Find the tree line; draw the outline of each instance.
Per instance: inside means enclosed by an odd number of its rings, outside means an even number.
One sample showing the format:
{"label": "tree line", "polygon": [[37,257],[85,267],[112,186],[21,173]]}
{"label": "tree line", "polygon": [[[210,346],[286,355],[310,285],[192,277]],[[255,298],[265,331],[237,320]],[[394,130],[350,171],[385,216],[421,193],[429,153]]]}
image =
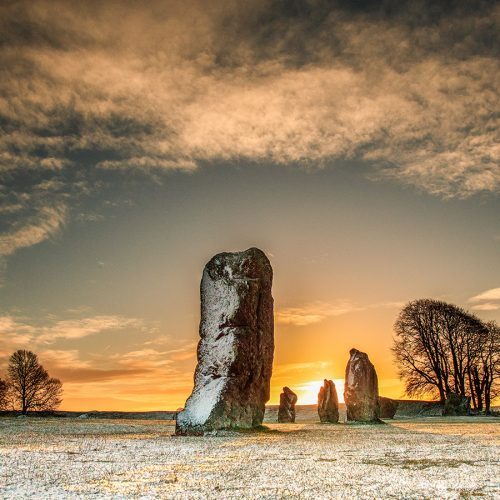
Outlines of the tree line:
{"label": "tree line", "polygon": [[36,354],[26,350],[19,350],[10,355],[7,371],[7,380],[0,379],[0,410],[16,410],[25,415],[30,411],[47,411],[54,410],[62,403],[62,384],[59,379],[50,377],[48,373],[40,363]]}
{"label": "tree line", "polygon": [[410,396],[425,395],[437,396],[443,404],[451,394],[470,398],[473,408],[478,411],[491,412],[491,401],[500,394],[500,357],[499,353],[500,339],[500,328],[496,322],[484,322],[474,315],[457,306],[441,301],[429,299],[420,299],[409,303],[401,310],[394,327],[396,334],[392,349],[399,372],[400,378],[404,381],[406,394]]}

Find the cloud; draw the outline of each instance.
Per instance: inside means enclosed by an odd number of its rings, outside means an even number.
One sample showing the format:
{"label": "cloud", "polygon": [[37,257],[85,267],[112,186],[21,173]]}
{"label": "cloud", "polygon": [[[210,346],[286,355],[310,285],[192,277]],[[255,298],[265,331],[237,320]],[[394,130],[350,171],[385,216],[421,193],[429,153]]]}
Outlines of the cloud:
{"label": "cloud", "polygon": [[78,6],[64,2],[18,2],[2,7],[3,73],[0,97],[3,131],[0,143],[0,170],[41,168],[60,176],[84,164],[103,169],[179,170],[192,171],[201,162],[246,158],[315,168],[332,164],[335,159],[358,159],[373,165],[373,177],[413,185],[440,196],[468,196],[481,191],[499,192],[500,182],[498,159],[498,122],[493,111],[498,105],[496,84],[500,64],[495,50],[496,24],[500,10],[494,3],[480,2],[472,9],[464,1],[451,5],[426,2],[386,2],[380,8],[364,2],[357,8],[346,2],[263,0],[247,4],[223,0],[207,5],[201,2],[157,2],[138,7],[131,2],[99,4],[90,0]]}
{"label": "cloud", "polygon": [[479,294],[474,296],[469,299],[469,302],[478,302],[486,300],[500,300],[500,288],[494,288],[485,291]]}
{"label": "cloud", "polygon": [[110,315],[112,316],[98,316],[87,318],[72,320],[65,320],[59,321],[50,326],[41,328],[37,337],[37,341],[50,343],[58,339],[72,340],[79,339],[98,333],[129,328],[140,329],[144,328],[144,321],[136,319]]}
{"label": "cloud", "polygon": [[60,320],[44,325],[35,325],[27,319],[6,315],[0,317],[0,334],[2,343],[7,344],[13,349],[34,345],[50,344],[60,340],[76,340],[100,333],[125,329],[129,329],[155,331],[155,326],[146,324],[143,320],[112,315],[101,315],[78,319]]}
{"label": "cloud", "polygon": [[487,303],[478,304],[473,306],[472,309],[482,311],[487,311],[500,310],[500,301],[499,303],[485,302]]}
{"label": "cloud", "polygon": [[33,339],[35,328],[19,319],[9,315],[0,316],[0,356],[7,357],[16,349],[29,347]]}
{"label": "cloud", "polygon": [[368,2],[285,0],[259,0],[249,3],[221,0],[207,4],[199,1],[153,1],[140,6],[133,2],[67,2],[55,0],[4,2],[0,7],[0,211],[1,220],[0,255],[6,256],[55,236],[71,219],[73,210],[77,219],[99,220],[99,212],[87,215],[77,207],[81,200],[110,181],[124,180],[131,169],[156,179],[163,172],[180,171],[192,174],[202,164],[245,160],[297,166],[307,169],[334,168],[336,160],[354,160],[368,166],[369,178],[412,186],[441,197],[467,197],[482,192],[500,192],[498,99],[498,28],[500,7],[493,2],[469,2],[388,1],[378,5]]}
{"label": "cloud", "polygon": [[275,321],[279,324],[289,324],[297,326],[304,326],[322,321],[328,317],[341,315],[360,310],[360,308],[355,306],[348,302],[344,302],[334,305],[328,303],[317,302],[299,307],[290,307],[278,309],[275,313]]}
{"label": "cloud", "polygon": [[372,304],[362,306],[356,305],[348,301],[342,301],[335,304],[327,303],[318,301],[316,302],[297,307],[293,307],[277,308],[275,315],[275,320],[277,324],[281,324],[299,326],[305,326],[323,321],[327,318],[348,314],[353,312],[362,311],[369,309],[384,308],[399,308],[403,306],[404,302],[391,302]]}
{"label": "cloud", "polygon": [[66,219],[67,210],[65,205],[50,206],[42,207],[35,217],[30,220],[24,222],[20,228],[14,229],[7,233],[0,235],[0,256],[7,256],[13,253],[18,249],[32,246],[41,242],[57,234],[61,229],[65,223]]}
{"label": "cloud", "polygon": [[500,310],[500,288],[494,288],[485,291],[479,294],[469,298],[469,302],[473,303],[472,309],[482,311],[487,311]]}
{"label": "cloud", "polygon": [[45,362],[47,361],[53,365],[60,366],[70,367],[75,370],[85,369],[89,367],[89,362],[81,360],[78,350],[63,350],[45,349],[39,353],[40,358]]}
{"label": "cloud", "polygon": [[50,174],[46,176],[42,168],[27,176],[25,171],[15,170],[4,174],[0,173],[0,205],[2,209],[0,213],[0,278],[3,266],[5,268],[7,258],[18,250],[39,244],[49,239],[55,239],[68,223],[71,210],[70,203],[75,203],[78,198],[78,193],[84,190],[83,183],[75,181],[68,184]]}
{"label": "cloud", "polygon": [[[144,367],[131,368],[113,367],[102,368],[103,360],[82,360],[78,350],[60,350],[44,349],[37,353],[43,365],[50,367],[50,374],[60,379],[67,383],[75,383],[104,382],[114,380],[118,380],[146,374],[149,370]],[[93,366],[98,363],[102,366],[100,367]]]}

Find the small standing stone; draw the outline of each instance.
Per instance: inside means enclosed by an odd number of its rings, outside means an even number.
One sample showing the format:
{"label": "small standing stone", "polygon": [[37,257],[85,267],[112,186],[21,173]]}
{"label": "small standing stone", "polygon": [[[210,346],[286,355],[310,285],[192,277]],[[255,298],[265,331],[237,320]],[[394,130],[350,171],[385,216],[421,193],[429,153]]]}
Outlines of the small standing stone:
{"label": "small standing stone", "polygon": [[398,408],[398,401],[385,397],[379,396],[380,412],[380,418],[385,419],[393,419],[395,415]]}
{"label": "small standing stone", "polygon": [[283,391],[280,395],[280,403],[278,413],[278,423],[294,423],[296,415],[295,409],[295,405],[297,401],[297,396],[289,387],[283,387]]}
{"label": "small standing stone", "polygon": [[344,392],[344,398],[347,409],[347,421],[370,422],[378,422],[380,415],[380,407],[378,389],[378,378],[374,366],[370,361],[367,354],[352,348],[346,370]]}
{"label": "small standing stone", "polygon": [[320,389],[318,396],[318,412],[321,422],[337,423],[339,420],[338,397],[334,381],[325,379],[323,385]]}

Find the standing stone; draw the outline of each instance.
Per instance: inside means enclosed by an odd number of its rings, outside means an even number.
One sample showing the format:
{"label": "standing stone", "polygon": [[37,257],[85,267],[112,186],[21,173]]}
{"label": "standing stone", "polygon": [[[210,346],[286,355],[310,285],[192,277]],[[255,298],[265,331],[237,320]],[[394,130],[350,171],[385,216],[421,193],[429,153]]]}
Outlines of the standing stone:
{"label": "standing stone", "polygon": [[262,251],[254,247],[243,252],[218,254],[211,259],[204,268],[201,284],[201,318],[199,331],[200,339],[197,352],[198,363],[195,371],[193,392],[186,402],[185,409],[177,415],[176,434],[184,435],[189,434],[201,435],[206,431],[222,429],[251,428],[261,425],[265,409],[265,403],[269,400],[274,346],[273,298],[271,292],[273,274],[270,262]]}
{"label": "standing stone", "polygon": [[321,422],[338,423],[339,419],[338,401],[338,397],[334,381],[325,379],[323,385],[320,389],[318,396],[318,412]]}
{"label": "standing stone", "polygon": [[380,418],[385,419],[393,419],[395,415],[399,405],[398,401],[385,397],[379,396],[380,412]]}
{"label": "standing stone", "polygon": [[289,387],[283,387],[283,391],[280,395],[280,403],[278,413],[278,423],[294,423],[296,414],[295,409],[295,405],[297,401],[297,396]]}
{"label": "standing stone", "polygon": [[347,409],[347,421],[371,422],[375,422],[379,421],[380,411],[377,374],[373,365],[366,354],[355,349],[351,349],[350,356],[346,369],[344,392],[344,398]]}
{"label": "standing stone", "polygon": [[447,396],[442,413],[443,416],[463,416],[470,415],[470,404],[471,398],[467,396],[463,396],[456,393],[450,392]]}

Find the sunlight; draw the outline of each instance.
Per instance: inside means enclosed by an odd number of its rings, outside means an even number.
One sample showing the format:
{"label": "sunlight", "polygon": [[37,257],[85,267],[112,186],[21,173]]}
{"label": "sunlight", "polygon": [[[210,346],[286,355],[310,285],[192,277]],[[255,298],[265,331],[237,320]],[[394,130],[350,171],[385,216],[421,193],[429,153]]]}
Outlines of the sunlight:
{"label": "sunlight", "polygon": [[[316,380],[314,381],[306,382],[297,386],[292,389],[296,392],[298,396],[297,405],[304,405],[317,404],[318,398],[319,389],[323,384],[323,380]],[[343,392],[344,390],[344,379],[333,379],[336,387],[339,402],[342,403],[344,402]]]}

